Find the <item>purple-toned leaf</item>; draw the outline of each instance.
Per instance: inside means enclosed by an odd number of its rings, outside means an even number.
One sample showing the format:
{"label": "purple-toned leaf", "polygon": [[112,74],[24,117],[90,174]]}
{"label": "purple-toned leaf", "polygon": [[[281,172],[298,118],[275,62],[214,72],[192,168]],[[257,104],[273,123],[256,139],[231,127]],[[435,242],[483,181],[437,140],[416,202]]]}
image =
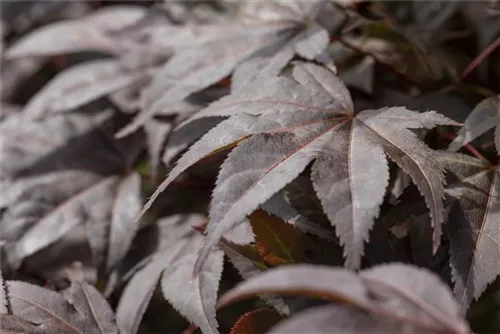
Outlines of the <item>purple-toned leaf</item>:
{"label": "purple-toned leaf", "polygon": [[447,228],[451,245],[450,249],[451,257],[452,280],[454,284],[454,291],[462,311],[465,312],[473,300],[479,298],[489,284],[493,282],[500,274],[500,174],[499,167],[478,159],[462,154],[442,154],[441,159],[446,168],[450,170],[459,179],[454,183],[450,184],[447,193],[455,200],[449,212]]}
{"label": "purple-toned leaf", "polygon": [[458,135],[450,145],[449,144],[448,150],[453,152],[458,150],[461,147],[465,145],[492,128],[496,128],[495,137],[495,142],[498,154],[500,155],[500,130],[498,130],[500,127],[500,95],[488,98],[480,102],[472,111],[465,121],[463,128],[459,131]]}
{"label": "purple-toned leaf", "polygon": [[153,257],[151,261],[132,278],[121,297],[117,312],[117,319],[121,332],[133,333],[137,332],[143,314],[159,281],[160,281],[164,297],[182,315],[198,326],[206,333],[217,333],[217,326],[215,318],[215,306],[218,286],[222,269],[222,263],[223,253],[220,251],[212,254],[206,267],[206,271],[196,278],[192,278],[193,264],[196,258],[196,252],[201,244],[202,236],[193,230],[191,226],[203,224],[204,217],[200,215],[189,215],[184,217],[173,216],[166,224],[171,226],[165,230],[167,234],[163,246]]}
{"label": "purple-toned leaf", "polygon": [[[2,165],[2,176],[10,182],[4,183],[2,207],[4,211],[2,218],[2,236],[9,244],[8,258],[12,265],[18,266],[23,259],[54,243],[79,224],[86,226],[91,247],[100,267],[104,269],[108,250],[110,254],[109,266],[114,265],[123,256],[136,231],[134,219],[141,204],[139,178],[133,176],[120,184],[125,168],[141,150],[142,142],[141,137],[134,137],[133,144],[127,140],[117,141],[112,137],[114,120],[109,112],[93,115],[85,115],[77,113],[69,115],[58,115],[40,120],[23,122],[19,119],[10,119],[2,124],[5,130],[2,134],[6,140],[2,146],[4,156],[8,158],[9,164]],[[116,234],[122,224],[126,227],[128,240],[119,240],[120,245],[116,245]],[[115,244],[107,246],[111,235]],[[112,201],[118,195],[120,201]],[[122,151],[126,144],[127,152]]]}
{"label": "purple-toned leaf", "polygon": [[384,319],[355,308],[335,305],[321,306],[315,307],[299,313],[271,328],[268,333],[272,334],[305,333],[312,332],[320,334],[339,333],[351,334],[374,333],[390,333],[394,332],[421,333],[422,328],[412,328],[406,324],[402,324],[395,321]]}
{"label": "purple-toned leaf", "polygon": [[222,307],[230,303],[250,297],[259,294],[298,295],[306,295],[332,301],[344,302],[355,305],[366,305],[369,301],[367,291],[362,282],[355,274],[343,269],[339,269],[323,266],[304,265],[289,265],[280,267],[266,271],[243,282],[227,293],[220,298],[218,303],[218,307]]}
{"label": "purple-toned leaf", "polygon": [[109,33],[116,31],[134,23],[145,15],[145,8],[137,6],[112,6],[96,11],[81,19],[56,22],[42,27],[28,34],[18,41],[6,51],[7,57],[13,58],[31,56],[47,56],[72,52],[87,51],[91,50],[95,51],[114,52],[118,51],[116,42]]}
{"label": "purple-toned leaf", "polygon": [[458,306],[446,285],[441,282],[437,276],[429,271],[408,265],[392,264],[373,267],[358,274],[344,269],[321,266],[303,265],[290,265],[268,270],[241,283],[221,297],[218,305],[222,307],[230,303],[261,294],[271,294],[313,297],[336,303],[337,305],[322,306],[293,316],[273,329],[277,332],[314,332],[325,333],[334,329],[339,332],[356,333],[373,332],[373,329],[419,333],[423,332],[436,333],[446,332],[455,333],[469,333],[468,325],[460,314]]}
{"label": "purple-toned leaf", "polygon": [[85,321],[86,328],[90,327],[94,329],[95,332],[105,334],[118,333],[118,328],[115,322],[115,316],[110,306],[104,297],[98,292],[96,288],[81,279],[74,279],[71,284],[69,291],[66,297]]}
{"label": "purple-toned leaf", "polygon": [[23,111],[26,118],[33,119],[55,113],[74,109],[120,89],[124,88],[140,80],[146,75],[140,71],[135,71],[128,69],[120,62],[116,60],[94,60],[83,64],[74,66],[60,73],[48,83],[34,96],[30,100],[25,107]]}
{"label": "purple-toned leaf", "polygon": [[[254,4],[246,3],[241,12],[253,15],[249,22],[236,21],[222,26],[203,25],[195,26],[200,31],[201,39],[196,35],[193,47],[183,47],[170,59],[155,77],[150,88],[145,92],[141,112],[135,120],[122,131],[123,136],[136,130],[146,121],[162,110],[160,106],[184,99],[189,95],[216,83],[233,72],[238,65],[253,57],[265,56],[272,59],[266,68],[272,74],[278,74],[291,58],[293,54],[291,50],[309,60],[323,54],[327,47],[329,41],[328,34],[324,28],[315,21],[324,3],[320,1],[315,1],[313,7],[300,7],[292,9],[295,4],[291,3],[265,4],[259,4],[257,12]],[[174,43],[184,34],[169,34]],[[313,23],[309,26],[303,25],[305,21]]]}
{"label": "purple-toned leaf", "polygon": [[214,128],[191,147],[143,209],[143,213],[159,193],[184,170],[212,152],[237,144],[222,165],[213,195],[206,241],[196,266],[197,270],[225,231],[243,219],[297,177],[308,164],[313,161],[311,179],[318,197],[344,248],[347,267],[359,268],[364,247],[384,197],[389,178],[386,154],[407,172],[423,195],[430,210],[434,229],[434,250],[439,245],[444,214],[442,201],[444,196],[442,169],[435,154],[408,129],[431,128],[439,124],[457,124],[436,112],[415,113],[402,107],[382,108],[353,114],[353,104],[347,89],[329,70],[312,64],[298,63],[293,70],[294,80],[285,77],[273,78],[251,83],[244,89],[221,99],[196,115],[192,119],[211,116],[232,116]]}

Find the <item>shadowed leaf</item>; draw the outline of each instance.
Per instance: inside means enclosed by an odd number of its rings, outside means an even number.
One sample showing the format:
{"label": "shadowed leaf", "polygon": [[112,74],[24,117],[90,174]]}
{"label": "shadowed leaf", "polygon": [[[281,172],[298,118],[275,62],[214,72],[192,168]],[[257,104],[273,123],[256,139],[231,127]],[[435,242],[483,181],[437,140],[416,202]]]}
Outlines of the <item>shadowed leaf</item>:
{"label": "shadowed leaf", "polygon": [[272,326],[281,320],[281,316],[275,311],[266,308],[262,308],[257,310],[246,313],[239,318],[232,328],[230,334],[259,334],[267,332]]}

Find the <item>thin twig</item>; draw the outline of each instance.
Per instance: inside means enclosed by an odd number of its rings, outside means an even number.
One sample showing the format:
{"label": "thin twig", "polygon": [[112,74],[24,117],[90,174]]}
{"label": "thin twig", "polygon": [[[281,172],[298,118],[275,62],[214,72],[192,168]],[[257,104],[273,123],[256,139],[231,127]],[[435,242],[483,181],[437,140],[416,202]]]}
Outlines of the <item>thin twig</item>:
{"label": "thin twig", "polygon": [[441,93],[446,93],[452,90],[457,88],[460,83],[467,78],[472,71],[487,57],[497,48],[500,46],[500,37],[499,37],[494,41],[485,49],[472,61],[468,64],[466,68],[461,72],[460,79],[455,84],[448,86],[440,90]]}
{"label": "thin twig", "polygon": [[198,327],[195,325],[191,323],[187,329],[183,331],[183,334],[191,334],[195,332]]}
{"label": "thin twig", "polygon": [[498,37],[495,41],[490,44],[486,49],[481,52],[481,54],[476,57],[464,70],[461,74],[460,78],[463,80],[485,59],[487,57],[498,47],[500,46],[500,37]]}
{"label": "thin twig", "polygon": [[[466,144],[462,146],[467,149],[472,155],[481,160],[489,162],[489,160],[484,157],[477,149],[470,144]],[[452,141],[457,137],[456,135],[440,132],[439,131],[439,135],[443,138]]]}

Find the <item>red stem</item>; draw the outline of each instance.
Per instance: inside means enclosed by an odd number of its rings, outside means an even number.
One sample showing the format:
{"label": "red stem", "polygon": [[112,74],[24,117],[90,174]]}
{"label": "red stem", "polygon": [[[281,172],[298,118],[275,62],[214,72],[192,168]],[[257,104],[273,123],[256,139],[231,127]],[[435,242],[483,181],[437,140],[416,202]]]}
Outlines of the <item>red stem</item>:
{"label": "red stem", "polygon": [[474,59],[464,70],[461,74],[460,78],[463,80],[485,59],[487,57],[498,47],[500,46],[500,37],[499,37],[493,42]]}
{"label": "red stem", "polygon": [[183,334],[191,334],[195,332],[198,327],[196,325],[192,324],[190,324],[188,328],[185,330],[184,330]]}
{"label": "red stem", "polygon": [[[470,144],[465,144],[463,147],[467,149],[472,155],[481,160],[486,161],[490,161],[484,157],[479,151]],[[439,132],[439,134],[441,137],[449,140],[452,141],[456,138],[456,135],[445,133]]]}

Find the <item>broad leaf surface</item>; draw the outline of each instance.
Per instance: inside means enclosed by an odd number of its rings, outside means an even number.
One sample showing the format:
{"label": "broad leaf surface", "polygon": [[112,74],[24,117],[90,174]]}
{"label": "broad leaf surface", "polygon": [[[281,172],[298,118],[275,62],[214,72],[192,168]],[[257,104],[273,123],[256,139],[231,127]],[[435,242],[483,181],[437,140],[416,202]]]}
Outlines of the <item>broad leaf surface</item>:
{"label": "broad leaf surface", "polygon": [[293,180],[313,161],[311,178],[316,192],[343,245],[348,267],[359,268],[363,247],[383,199],[389,176],[386,155],[396,162],[412,179],[424,196],[431,213],[434,230],[434,248],[439,245],[443,218],[442,199],[444,195],[442,169],[434,152],[422,143],[410,129],[431,128],[439,124],[456,124],[435,112],[416,113],[401,107],[385,108],[354,113],[352,100],[345,86],[327,69],[315,65],[298,63],[293,70],[294,80],[283,77],[270,78],[250,85],[243,91],[224,97],[193,117],[231,116],[210,131],[190,148],[144,208],[143,213],[159,193],[183,171],[215,150],[241,142],[228,156],[221,168],[213,195],[207,239],[196,267],[198,270],[204,259],[226,230],[241,220]]}
{"label": "broad leaf surface", "polygon": [[291,265],[283,266],[268,270],[241,283],[233,289],[225,294],[219,299],[218,306],[222,307],[230,303],[260,294],[297,295],[305,295],[337,302],[344,302],[357,305],[364,305],[369,302],[367,291],[361,280],[357,278],[356,274],[343,269],[301,264],[303,265]]}
{"label": "broad leaf surface", "polygon": [[39,328],[38,327],[23,319],[13,315],[4,314],[0,314],[0,327],[4,332],[6,334],[13,334],[36,333],[40,333]]}
{"label": "broad leaf surface", "polygon": [[[13,314],[23,320],[36,326],[37,332],[44,333],[118,333],[118,328],[114,320],[114,313],[105,299],[94,287],[83,281],[78,280],[72,282],[67,298],[56,292],[20,281],[8,281],[7,284],[9,292],[8,296]],[[26,324],[20,323],[20,325],[26,326]]]}
{"label": "broad leaf surface", "polygon": [[[390,319],[383,319],[379,316],[370,314],[364,311],[355,308],[335,305],[327,305],[312,308],[297,314],[290,318],[283,321],[271,329],[268,333],[272,334],[303,333],[313,332],[318,334],[341,333],[351,334],[374,333],[399,333],[401,332],[418,334],[422,332],[422,328],[417,326],[410,325]],[[432,333],[426,328],[426,333]]]}
{"label": "broad leaf surface", "polygon": [[379,307],[403,319],[415,319],[417,327],[426,328],[432,328],[436,331],[465,332],[468,326],[461,317],[458,306],[447,286],[431,271],[408,265],[396,264],[380,265],[363,271],[359,274],[366,286],[371,292]]}
{"label": "broad leaf surface", "polygon": [[[375,328],[392,331],[396,329],[419,333],[423,331],[437,333],[441,332],[464,333],[468,332],[468,327],[460,315],[458,307],[447,287],[431,272],[406,265],[392,264],[373,267],[362,272],[358,275],[347,270],[329,267],[305,265],[291,265],[269,270],[242,283],[221,297],[219,306],[224,306],[235,301],[262,294],[296,295],[319,298],[338,303],[335,309],[322,306],[324,311],[306,312],[290,319],[280,326],[294,326],[284,328],[292,332],[315,328],[314,332],[324,333],[330,321],[338,320],[338,325],[331,325],[348,332],[367,332],[365,319]],[[332,318],[328,319],[327,314]]]}

